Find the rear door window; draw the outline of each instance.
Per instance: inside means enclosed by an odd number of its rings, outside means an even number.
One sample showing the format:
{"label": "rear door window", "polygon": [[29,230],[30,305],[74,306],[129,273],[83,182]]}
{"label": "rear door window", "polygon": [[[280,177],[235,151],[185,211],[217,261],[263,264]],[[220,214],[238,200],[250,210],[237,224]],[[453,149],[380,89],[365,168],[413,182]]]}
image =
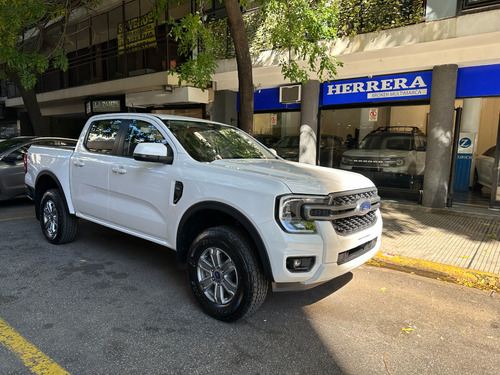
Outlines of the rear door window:
{"label": "rear door window", "polygon": [[87,149],[92,152],[104,154],[113,154],[115,143],[120,126],[122,124],[122,120],[110,119],[98,120],[92,123],[87,137],[84,144]]}

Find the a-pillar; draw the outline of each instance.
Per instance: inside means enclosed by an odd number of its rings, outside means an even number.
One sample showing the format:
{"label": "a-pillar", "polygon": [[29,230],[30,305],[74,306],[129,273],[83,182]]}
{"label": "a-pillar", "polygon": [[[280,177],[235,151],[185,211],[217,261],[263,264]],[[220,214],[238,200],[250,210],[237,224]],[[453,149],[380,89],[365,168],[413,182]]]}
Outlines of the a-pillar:
{"label": "a-pillar", "polygon": [[302,85],[301,102],[301,120],[299,148],[299,162],[315,165],[317,162],[316,147],[317,143],[319,99],[320,86],[320,82],[316,80],[312,80]]}
{"label": "a-pillar", "polygon": [[442,208],[446,207],[450,169],[450,158],[454,120],[454,111],[456,91],[456,86],[458,66],[454,64],[435,66],[433,69],[429,123],[427,131],[427,145],[423,192],[422,206],[437,208]]}

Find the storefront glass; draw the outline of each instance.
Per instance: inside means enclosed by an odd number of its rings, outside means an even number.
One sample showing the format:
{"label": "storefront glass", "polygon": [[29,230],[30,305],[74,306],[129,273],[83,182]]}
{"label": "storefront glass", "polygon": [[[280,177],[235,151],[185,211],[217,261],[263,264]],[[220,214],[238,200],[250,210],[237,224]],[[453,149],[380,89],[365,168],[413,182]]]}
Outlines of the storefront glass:
{"label": "storefront glass", "polygon": [[[300,124],[300,112],[296,111],[284,112],[264,113],[254,114],[254,127],[253,136],[268,147],[274,147],[279,155],[288,159],[298,160],[298,144]],[[278,148],[274,146],[279,142]]]}
{"label": "storefront glass", "polygon": [[495,181],[495,156],[497,145],[497,136],[500,119],[500,97],[485,97],[479,98],[463,99],[463,115],[461,127],[461,139],[466,138],[469,134],[472,142],[472,149],[469,153],[472,159],[468,176],[467,190],[455,188],[459,186],[460,170],[459,172],[460,153],[460,147],[457,163],[457,171],[455,179],[455,187],[454,202],[459,203],[466,203],[484,206],[500,206],[500,200],[495,195],[495,187],[498,186],[498,181]]}
{"label": "storefront glass", "polygon": [[321,121],[320,126],[321,140],[332,139],[340,141],[340,148],[325,142],[320,143],[319,159],[321,165],[335,167],[360,173],[370,178],[380,188],[394,188],[418,190],[422,188],[425,165],[426,134],[429,111],[429,105],[413,105],[409,106],[385,106],[344,109],[327,109],[321,111]]}

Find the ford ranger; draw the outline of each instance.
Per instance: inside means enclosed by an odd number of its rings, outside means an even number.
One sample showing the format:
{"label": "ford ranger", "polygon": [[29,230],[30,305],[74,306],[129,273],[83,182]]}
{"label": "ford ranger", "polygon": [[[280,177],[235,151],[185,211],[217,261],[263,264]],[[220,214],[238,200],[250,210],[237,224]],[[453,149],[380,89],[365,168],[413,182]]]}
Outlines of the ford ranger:
{"label": "ford ranger", "polygon": [[160,244],[177,252],[178,263],[186,268],[191,288],[202,309],[214,318],[224,321],[234,321],[250,315],[262,305],[270,287],[276,291],[307,289],[335,278],[366,262],[376,253],[380,246],[382,222],[379,210],[380,200],[377,190],[370,180],[359,174],[284,160],[250,136],[237,128],[205,120],[163,115],[126,113],[93,116],[89,119],[83,129],[74,150],[47,146],[33,146],[28,150],[25,160],[25,184],[35,204],[35,212],[45,238],[53,244],[67,243],[76,237],[78,219],[84,219]]}

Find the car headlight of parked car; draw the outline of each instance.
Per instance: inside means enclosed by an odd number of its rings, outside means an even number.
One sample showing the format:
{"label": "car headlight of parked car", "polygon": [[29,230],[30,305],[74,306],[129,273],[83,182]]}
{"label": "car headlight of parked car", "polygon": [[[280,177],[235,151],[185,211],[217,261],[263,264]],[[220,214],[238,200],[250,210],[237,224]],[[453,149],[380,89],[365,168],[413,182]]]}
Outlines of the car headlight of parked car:
{"label": "car headlight of parked car", "polygon": [[405,158],[401,157],[393,159],[393,163],[394,162],[396,166],[403,166],[405,163]]}
{"label": "car headlight of parked car", "polygon": [[341,163],[345,165],[353,165],[354,163],[353,164],[353,159],[351,157],[347,156],[344,156],[344,154],[341,158]]}

